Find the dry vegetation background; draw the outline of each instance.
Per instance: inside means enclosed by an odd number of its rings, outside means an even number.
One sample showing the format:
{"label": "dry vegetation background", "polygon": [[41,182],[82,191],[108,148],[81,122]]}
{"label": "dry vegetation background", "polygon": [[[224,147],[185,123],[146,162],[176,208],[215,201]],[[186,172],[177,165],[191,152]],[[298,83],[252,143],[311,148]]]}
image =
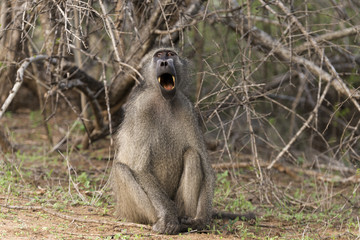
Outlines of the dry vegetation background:
{"label": "dry vegetation background", "polygon": [[[227,179],[233,188],[219,192],[235,200],[243,196],[256,207],[261,216],[277,216],[280,222],[293,220],[280,218],[275,214],[266,212],[267,207],[274,209],[286,209],[292,213],[326,213],[336,210],[342,220],[341,227],[332,223],[333,233],[322,234],[309,230],[303,218],[302,234],[290,235],[295,238],[310,236],[326,237],[331,236],[355,238],[359,233],[360,139],[360,4],[358,0],[252,1],[148,0],[144,1],[88,0],[18,0],[12,1],[2,0],[0,4],[0,115],[0,151],[1,171],[2,209],[18,206],[7,202],[15,186],[28,184],[45,192],[53,186],[68,184],[65,193],[77,197],[90,206],[105,196],[107,178],[114,150],[112,137],[123,117],[122,107],[136,82],[142,78],[141,60],[151,49],[161,46],[173,46],[191,62],[193,79],[189,94],[200,114],[213,166],[217,170],[219,186]],[[92,160],[91,166],[104,164],[96,173],[73,167],[79,159]],[[240,206],[233,208],[227,199],[223,205],[217,200],[216,208],[228,208],[235,211],[250,210]],[[88,188],[80,186],[91,182],[96,185],[96,195],[87,200]],[[286,236],[266,229],[271,232],[267,237]],[[9,176],[19,176],[17,180],[10,180]],[[234,234],[244,233],[237,229]],[[102,181],[94,180],[94,175]]]}

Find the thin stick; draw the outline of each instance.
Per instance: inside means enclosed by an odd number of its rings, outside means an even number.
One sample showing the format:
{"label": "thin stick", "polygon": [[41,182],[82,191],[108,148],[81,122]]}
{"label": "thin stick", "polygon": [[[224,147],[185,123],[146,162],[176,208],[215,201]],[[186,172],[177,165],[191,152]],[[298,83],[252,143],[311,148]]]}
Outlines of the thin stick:
{"label": "thin stick", "polygon": [[274,164],[282,157],[285,152],[288,152],[288,150],[295,141],[305,129],[309,127],[310,123],[313,119],[316,114],[317,114],[318,110],[322,103],[325,98],[325,96],[327,93],[331,84],[331,81],[329,81],[326,86],[321,96],[312,112],[306,121],[293,137],[288,143],[277,156],[269,165],[267,168],[267,169],[271,169]]}
{"label": "thin stick", "polygon": [[17,73],[15,83],[9,95],[2,106],[0,110],[0,120],[3,115],[19,90],[23,82],[23,79],[24,73],[26,69],[29,65],[30,63],[38,61],[47,59],[49,57],[46,55],[37,55],[39,56],[35,56],[25,59],[25,60],[17,71]]}
{"label": "thin stick", "polygon": [[101,77],[103,81],[104,85],[105,94],[106,106],[107,111],[108,115],[109,125],[110,143],[110,147],[113,146],[113,137],[112,120],[111,115],[110,102],[109,93],[106,81],[105,67],[106,68],[105,64],[102,64],[102,73]]}
{"label": "thin stick", "polygon": [[[319,44],[324,42],[333,40],[341,38],[348,36],[354,35],[359,33],[360,29],[360,25],[357,25],[355,26],[332,32],[317,36],[318,37],[313,38],[314,41]],[[295,51],[298,55],[299,54],[304,51],[305,51],[310,48],[313,47],[311,43],[312,42],[305,42],[305,43],[301,45],[294,48],[294,53]]]}
{"label": "thin stick", "polygon": [[283,12],[287,14],[293,21],[304,35],[315,50],[319,57],[323,57],[325,65],[327,66],[329,70],[332,75],[332,79],[329,81],[333,81],[334,86],[339,92],[343,92],[350,100],[355,106],[360,113],[360,105],[357,100],[356,98],[358,98],[360,94],[360,92],[356,90],[355,90],[351,91],[343,81],[331,63],[327,56],[323,54],[313,37],[309,35],[309,33],[305,30],[303,26],[296,17],[291,14],[290,11],[281,1],[277,0],[275,3],[281,8]]}
{"label": "thin stick", "polygon": [[[252,122],[250,109],[249,102],[248,86],[245,83],[246,77],[244,77],[244,81],[242,82],[244,89],[246,104],[244,105],[246,114],[246,119],[247,121],[250,134],[251,149],[253,157],[252,160],[255,169],[256,168],[257,168],[256,175],[262,185],[264,180],[263,177],[259,161],[258,153],[255,136],[253,127]],[[250,2],[251,1],[247,0],[247,16],[248,20],[247,24],[249,29],[251,28]],[[251,67],[244,67],[244,73],[249,76],[251,71]],[[251,37],[250,35],[247,42],[247,46],[251,46]],[[247,53],[248,51],[248,56],[250,59],[251,55],[251,47],[249,47]],[[245,55],[242,56],[245,57]]]}
{"label": "thin stick", "polygon": [[121,59],[118,50],[116,46],[116,42],[114,34],[112,30],[110,22],[107,15],[105,7],[102,0],[99,1],[99,2],[103,15],[104,20],[105,20],[107,31],[111,40],[114,49],[116,60],[119,62],[121,62]]}
{"label": "thin stick", "polygon": [[[220,21],[224,23],[234,30],[240,32],[242,27],[244,32],[248,32],[252,37],[252,45],[260,45],[269,52],[268,57],[270,54],[274,54],[283,59],[302,65],[308,69],[311,73],[320,78],[328,82],[330,81],[332,85],[339,93],[344,95],[349,98],[358,110],[360,112],[360,104],[356,102],[360,97],[360,91],[356,89],[349,89],[343,81],[339,76],[336,71],[331,64],[327,57],[324,59],[325,63],[330,70],[331,75],[313,62],[301,56],[296,55],[292,54],[290,49],[283,45],[280,41],[273,39],[270,35],[263,31],[255,27],[248,28],[247,24],[240,25],[234,21],[217,18]],[[304,35],[309,37],[309,41],[311,41],[311,45],[316,49],[317,53],[319,53],[319,48],[315,41],[310,37],[308,33],[304,29]],[[264,5],[269,11],[274,12],[265,2],[261,0]]]}

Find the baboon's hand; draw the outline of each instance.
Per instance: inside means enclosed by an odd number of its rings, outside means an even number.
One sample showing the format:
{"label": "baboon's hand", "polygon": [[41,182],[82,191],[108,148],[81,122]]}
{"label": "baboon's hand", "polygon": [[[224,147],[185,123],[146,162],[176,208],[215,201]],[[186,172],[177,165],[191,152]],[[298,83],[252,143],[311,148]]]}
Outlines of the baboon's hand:
{"label": "baboon's hand", "polygon": [[161,234],[167,234],[171,235],[178,234],[180,231],[180,225],[178,219],[173,217],[167,216],[169,217],[163,217],[158,220],[153,226],[152,229],[157,232]]}
{"label": "baboon's hand", "polygon": [[183,217],[182,219],[181,217],[181,231],[188,231],[189,227],[190,228],[194,230],[196,229],[199,230],[204,229],[206,226],[206,221],[203,219],[199,218],[195,219],[187,217]]}

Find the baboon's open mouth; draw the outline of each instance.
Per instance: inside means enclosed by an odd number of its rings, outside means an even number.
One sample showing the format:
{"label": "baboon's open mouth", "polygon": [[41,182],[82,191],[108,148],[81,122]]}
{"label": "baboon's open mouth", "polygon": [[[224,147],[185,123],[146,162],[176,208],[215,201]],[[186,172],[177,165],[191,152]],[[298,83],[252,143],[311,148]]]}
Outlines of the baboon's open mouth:
{"label": "baboon's open mouth", "polygon": [[166,73],[161,75],[158,78],[158,80],[160,84],[165,90],[169,91],[174,89],[175,87],[175,76],[171,75],[173,74]]}

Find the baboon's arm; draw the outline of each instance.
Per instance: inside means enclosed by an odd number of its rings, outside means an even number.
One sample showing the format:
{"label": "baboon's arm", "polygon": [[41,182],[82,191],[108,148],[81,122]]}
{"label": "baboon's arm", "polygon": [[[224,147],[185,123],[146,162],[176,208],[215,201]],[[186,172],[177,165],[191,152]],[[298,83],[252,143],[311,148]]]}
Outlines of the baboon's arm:
{"label": "baboon's arm", "polygon": [[158,182],[158,180],[148,171],[134,172],[135,177],[139,183],[143,188],[158,214],[159,219],[160,218],[170,214],[175,214],[176,216],[175,204],[174,202],[170,200],[165,192]]}
{"label": "baboon's arm", "polygon": [[153,230],[160,233],[169,234],[177,234],[180,230],[180,226],[178,216],[176,209],[175,204],[172,200],[170,200],[165,192],[159,184],[156,178],[148,171],[142,171],[140,172],[135,172],[135,177],[147,195],[155,210],[158,218],[157,222],[153,226]]}

